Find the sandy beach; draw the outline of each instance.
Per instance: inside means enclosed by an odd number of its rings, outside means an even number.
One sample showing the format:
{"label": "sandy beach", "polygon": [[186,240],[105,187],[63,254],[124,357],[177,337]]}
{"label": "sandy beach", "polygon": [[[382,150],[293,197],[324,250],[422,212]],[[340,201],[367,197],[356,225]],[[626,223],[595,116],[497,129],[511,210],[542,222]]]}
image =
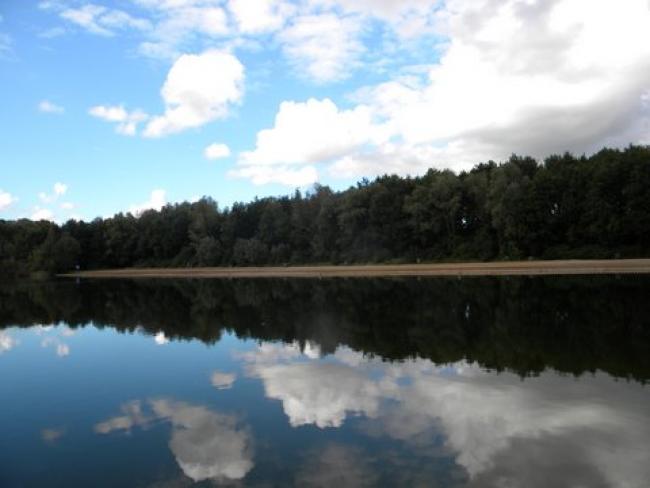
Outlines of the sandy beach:
{"label": "sandy beach", "polygon": [[68,277],[96,278],[290,278],[361,277],[437,276],[497,276],[520,275],[578,275],[601,274],[641,274],[650,273],[650,259],[627,259],[625,260],[577,260],[529,261],[422,264],[387,265],[317,266],[263,267],[158,268],[135,268],[82,271],[60,275]]}

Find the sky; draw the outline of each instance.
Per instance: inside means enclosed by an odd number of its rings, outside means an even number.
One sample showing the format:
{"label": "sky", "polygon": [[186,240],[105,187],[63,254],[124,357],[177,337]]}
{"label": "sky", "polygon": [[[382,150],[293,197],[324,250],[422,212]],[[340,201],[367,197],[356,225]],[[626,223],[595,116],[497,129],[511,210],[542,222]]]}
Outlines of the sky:
{"label": "sky", "polygon": [[463,170],[485,160],[503,161],[513,153],[541,158],[566,151],[591,154],[601,148],[650,143],[650,0],[92,0],[0,0],[0,219],[33,218],[62,222],[71,218],[87,220],[151,208],[210,195],[224,208],[238,201],[308,189],[316,182],[338,189],[381,174],[418,175],[430,168]]}

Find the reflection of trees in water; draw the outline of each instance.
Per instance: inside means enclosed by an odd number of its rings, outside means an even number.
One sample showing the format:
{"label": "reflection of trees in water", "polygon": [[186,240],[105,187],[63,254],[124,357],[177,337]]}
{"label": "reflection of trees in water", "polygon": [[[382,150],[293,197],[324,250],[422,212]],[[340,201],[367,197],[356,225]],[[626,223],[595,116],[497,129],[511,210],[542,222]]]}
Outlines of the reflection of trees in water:
{"label": "reflection of trees in water", "polygon": [[497,370],[511,370],[523,375],[534,374],[548,367],[575,374],[601,369],[613,375],[646,381],[650,376],[650,304],[647,298],[650,282],[646,277],[615,277],[503,278],[372,279],[278,280],[90,281],[16,285],[0,289],[0,326],[27,325],[65,322],[74,327],[92,323],[99,327],[110,326],[122,331],[133,331],[140,326],[152,334],[162,331],[170,339],[199,339],[208,343],[218,341],[225,330],[243,338],[317,343],[324,353],[333,352],[340,344],[390,361],[420,356],[442,364],[466,359]]}

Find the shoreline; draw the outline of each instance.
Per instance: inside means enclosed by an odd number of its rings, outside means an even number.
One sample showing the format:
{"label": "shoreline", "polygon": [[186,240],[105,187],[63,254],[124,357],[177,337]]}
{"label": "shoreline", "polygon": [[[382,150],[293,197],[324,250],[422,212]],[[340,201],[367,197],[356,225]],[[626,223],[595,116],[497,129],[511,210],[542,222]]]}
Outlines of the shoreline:
{"label": "shoreline", "polygon": [[484,262],[423,264],[377,265],[347,265],[268,267],[208,267],[186,268],[132,268],[82,271],[56,275],[60,277],[87,278],[285,278],[367,277],[469,276],[512,276],[573,275],[632,274],[650,274],[650,259],[623,259],[619,260],[571,260]]}

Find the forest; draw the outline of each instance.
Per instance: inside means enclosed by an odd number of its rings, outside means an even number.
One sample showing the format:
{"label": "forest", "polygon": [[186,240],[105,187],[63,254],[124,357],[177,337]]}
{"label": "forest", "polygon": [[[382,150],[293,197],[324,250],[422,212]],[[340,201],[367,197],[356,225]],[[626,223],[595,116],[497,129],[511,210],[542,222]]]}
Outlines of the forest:
{"label": "forest", "polygon": [[319,184],[303,194],[298,190],[289,196],[261,198],[222,209],[211,196],[192,203],[169,204],[159,211],[150,210],[137,215],[119,213],[112,217],[88,222],[71,220],[60,225],[48,221],[0,220],[0,272],[4,277],[38,272],[55,273],[75,269],[95,269],[150,266],[167,267],[369,263],[431,262],[435,261],[650,257],[650,146],[630,146],[622,150],[606,148],[591,156],[553,155],[542,161],[515,155],[504,163],[486,162],[462,173],[431,169],[420,177],[381,176],[371,181],[366,179],[341,192]]}

